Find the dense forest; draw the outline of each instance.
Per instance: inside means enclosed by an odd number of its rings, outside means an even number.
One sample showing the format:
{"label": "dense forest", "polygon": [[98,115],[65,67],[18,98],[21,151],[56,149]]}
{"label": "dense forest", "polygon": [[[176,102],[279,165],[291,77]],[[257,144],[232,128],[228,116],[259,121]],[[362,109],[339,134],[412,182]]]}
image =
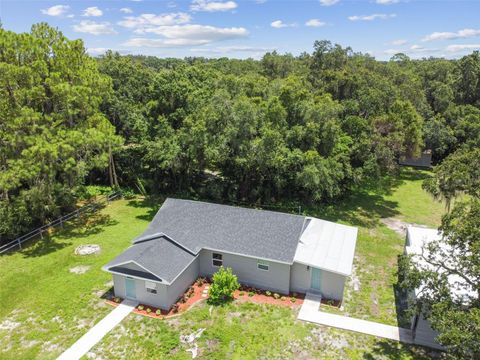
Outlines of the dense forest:
{"label": "dense forest", "polygon": [[[424,183],[425,190],[449,203],[460,194],[467,195],[442,219],[443,243],[451,250],[448,254],[439,243],[430,249],[430,262],[442,271],[423,270],[411,265],[408,258],[400,260],[400,285],[410,290],[425,285],[429,290],[415,305],[417,311],[425,311],[440,334],[439,340],[457,357],[478,358],[480,351],[478,336],[480,329],[480,55],[477,51],[458,60],[432,58],[415,61],[400,53],[385,62],[326,41],[315,41],[312,52],[299,55],[266,53],[261,60],[187,58],[182,60],[137,56],[122,56],[111,51],[96,59],[88,55],[81,40],[68,40],[56,29],[43,23],[33,26],[30,33],[19,34],[0,29],[0,243],[7,241],[73,208],[88,195],[88,185],[106,185],[123,191],[147,194],[173,194],[224,202],[245,202],[256,204],[334,202],[357,189],[372,186],[383,177],[398,172],[398,161],[401,156],[416,156],[426,149],[431,149],[435,166],[432,177]],[[447,277],[451,274],[461,277],[472,295],[467,301],[452,296]]]}
{"label": "dense forest", "polygon": [[10,239],[72,208],[85,190],[86,184],[105,184],[147,193],[182,193],[206,199],[269,204],[281,201],[308,202],[332,202],[357,187],[396,171],[399,156],[417,155],[424,149],[431,149],[436,164],[452,154],[478,147],[480,142],[480,54],[475,52],[458,60],[431,59],[413,60],[400,53],[385,63],[326,41],[315,41],[312,53],[295,57],[289,54],[266,53],[261,60],[209,59],[202,58],[162,59],[154,57],[124,56],[110,52],[98,58],[88,56],[81,40],[70,40],[46,24],[38,24],[28,33],[18,34],[0,28],[0,233],[3,240]]}

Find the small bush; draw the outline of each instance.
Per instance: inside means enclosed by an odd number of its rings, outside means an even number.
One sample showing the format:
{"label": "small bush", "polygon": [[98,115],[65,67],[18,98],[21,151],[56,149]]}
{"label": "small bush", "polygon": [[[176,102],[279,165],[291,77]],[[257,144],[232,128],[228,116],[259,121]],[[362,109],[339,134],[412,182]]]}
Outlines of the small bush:
{"label": "small bush", "polygon": [[290,301],[293,303],[297,302],[296,301],[296,299],[297,298],[294,297],[290,298]]}
{"label": "small bush", "polygon": [[209,289],[209,302],[216,304],[224,302],[233,299],[233,294],[239,287],[237,276],[233,274],[231,268],[225,268],[222,266],[213,276],[213,280],[212,284]]}
{"label": "small bush", "polygon": [[114,300],[115,303],[119,303],[120,302],[120,298],[119,297],[115,297]]}
{"label": "small bush", "polygon": [[256,294],[255,293],[250,291],[249,293],[248,291],[248,296],[251,297],[252,297]]}
{"label": "small bush", "polygon": [[275,299],[279,299],[280,297],[281,296],[277,293],[274,293],[273,296]]}
{"label": "small bush", "polygon": [[206,283],[206,279],[202,277],[199,277],[196,281],[196,285],[199,286],[201,286]]}
{"label": "small bush", "polygon": [[239,291],[239,296],[244,296],[245,293],[242,291],[240,293]]}
{"label": "small bush", "polygon": [[267,296],[271,296],[273,294],[269,291],[265,291],[267,292],[265,293]]}
{"label": "small bush", "polygon": [[147,308],[146,311],[147,313],[151,313],[153,311],[149,308]]}
{"label": "small bush", "polygon": [[157,309],[155,313],[156,313],[157,316],[160,316],[161,314],[161,310],[159,309]]}
{"label": "small bush", "polygon": [[141,311],[144,310],[144,306],[142,305],[140,305],[136,308]]}
{"label": "small bush", "polygon": [[283,301],[285,301],[287,298],[284,296],[283,295],[280,299]]}
{"label": "small bush", "polygon": [[178,304],[174,304],[171,309],[172,309],[173,314],[174,313],[177,313],[179,310],[179,306]]}

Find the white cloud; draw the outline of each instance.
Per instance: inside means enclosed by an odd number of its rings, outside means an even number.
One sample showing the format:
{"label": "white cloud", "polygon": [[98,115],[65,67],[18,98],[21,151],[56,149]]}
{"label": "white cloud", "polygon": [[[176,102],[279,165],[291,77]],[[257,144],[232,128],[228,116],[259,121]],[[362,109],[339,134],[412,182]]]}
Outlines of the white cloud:
{"label": "white cloud", "polygon": [[79,23],[73,26],[74,31],[82,33],[88,33],[94,35],[100,35],[114,34],[118,33],[114,30],[109,22],[97,22],[89,20],[84,20]]}
{"label": "white cloud", "polygon": [[67,5],[56,5],[46,9],[42,9],[41,12],[46,15],[53,16],[59,16],[63,15],[68,11],[70,7]]}
{"label": "white cloud", "polygon": [[336,4],[341,0],[319,0],[319,2],[320,2],[322,6],[331,6]]}
{"label": "white cloud", "polygon": [[396,17],[396,14],[373,14],[371,15],[360,15],[350,16],[347,18],[351,21],[372,21],[378,19],[385,20],[387,19]]}
{"label": "white cloud", "polygon": [[201,0],[193,0],[190,6],[190,10],[195,11],[202,12],[200,11],[207,12],[216,12],[227,11],[235,9],[239,5],[233,1],[227,1]]}
{"label": "white cloud", "polygon": [[382,5],[387,5],[394,4],[399,2],[399,0],[376,0],[376,3]]}
{"label": "white cloud", "polygon": [[309,19],[305,24],[306,26],[311,27],[318,27],[325,26],[326,24],[326,23],[321,21],[318,19]]}
{"label": "white cloud", "polygon": [[191,16],[186,13],[178,12],[180,13],[169,13],[156,15],[154,14],[142,14],[139,16],[130,16],[124,17],[124,20],[118,22],[119,25],[127,28],[134,29],[134,32],[139,33],[149,32],[146,30],[159,26],[168,26],[184,24],[191,22]]}
{"label": "white cloud", "polygon": [[463,29],[456,32],[433,32],[433,33],[426,36],[421,40],[423,41],[447,40],[448,40],[473,37],[480,36],[480,30],[476,29]]}
{"label": "white cloud", "polygon": [[290,27],[294,27],[297,25],[294,23],[288,24],[284,23],[280,20],[276,20],[272,22],[271,22],[270,26],[274,28],[281,28]]}
{"label": "white cloud", "polygon": [[259,53],[263,53],[274,50],[274,48],[253,47],[249,46],[227,46],[225,47],[205,48],[203,47],[190,49],[190,51],[195,52],[223,54],[236,52]]}
{"label": "white cloud", "polygon": [[83,16],[90,17],[98,17],[103,15],[103,12],[98,7],[94,6],[95,7],[89,7],[83,10]]}
{"label": "white cloud", "polygon": [[445,50],[452,53],[455,52],[461,52],[467,50],[480,50],[480,44],[454,44],[456,45],[451,45],[447,46]]}
{"label": "white cloud", "polygon": [[100,47],[101,48],[87,48],[87,53],[89,53],[91,55],[98,55],[103,54],[109,49]]}
{"label": "white cloud", "polygon": [[123,45],[127,46],[164,47],[177,47],[186,46],[203,45],[218,41],[240,38],[247,36],[249,32],[244,28],[221,28],[205,25],[190,24],[188,25],[158,26],[145,29],[145,32],[157,34],[163,37],[159,39],[135,38],[129,40]]}
{"label": "white cloud", "polygon": [[403,39],[399,39],[392,41],[391,45],[399,46],[404,45],[408,43],[408,41]]}
{"label": "white cloud", "polygon": [[125,8],[121,8],[120,11],[121,12],[126,14],[130,14],[133,13],[133,10],[127,7],[123,7]]}
{"label": "white cloud", "polygon": [[400,53],[402,53],[402,51],[397,49],[388,49],[384,51],[384,54],[389,55],[394,55]]}

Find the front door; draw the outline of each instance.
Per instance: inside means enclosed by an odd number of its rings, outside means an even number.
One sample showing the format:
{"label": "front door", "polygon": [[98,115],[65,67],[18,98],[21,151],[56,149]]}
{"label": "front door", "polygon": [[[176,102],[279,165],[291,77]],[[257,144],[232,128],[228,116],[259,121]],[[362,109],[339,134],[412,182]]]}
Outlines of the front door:
{"label": "front door", "polygon": [[311,267],[311,289],[319,291],[321,291],[321,270],[316,268]]}
{"label": "front door", "polygon": [[136,299],[135,282],[135,280],[130,278],[125,278],[125,285],[126,293],[126,297],[132,299]]}

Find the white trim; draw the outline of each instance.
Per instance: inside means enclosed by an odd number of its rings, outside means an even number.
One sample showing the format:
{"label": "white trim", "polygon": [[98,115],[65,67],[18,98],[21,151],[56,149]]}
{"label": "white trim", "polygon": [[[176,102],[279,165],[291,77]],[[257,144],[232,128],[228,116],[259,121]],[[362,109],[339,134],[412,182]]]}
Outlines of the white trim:
{"label": "white trim", "polygon": [[134,275],[126,274],[114,271],[106,270],[108,273],[119,275],[123,277],[128,277],[133,278],[138,280],[147,281],[156,282],[157,284],[170,285],[169,283],[165,282],[161,282],[149,279],[139,277]]}
{"label": "white trim", "polygon": [[304,262],[298,261],[294,261],[294,263],[297,263],[303,265],[308,266],[319,269],[323,271],[326,271],[334,274],[341,275],[346,277],[351,275],[351,273],[349,274],[342,273],[340,272],[330,270],[332,269],[328,269],[321,267],[320,267],[316,265]]}
{"label": "white trim", "polygon": [[110,267],[114,267],[123,265],[131,263],[133,263],[139,267],[143,269],[147,272],[161,279],[161,277],[156,274],[138,263],[134,260],[131,260],[124,262],[113,265]]}
{"label": "white trim", "polygon": [[213,252],[217,252],[227,254],[240,256],[254,259],[259,260],[269,261],[271,262],[289,265],[292,266],[293,262],[292,263],[266,258],[256,256],[252,256],[233,252],[205,247],[204,247],[200,249],[203,250],[208,250]]}

